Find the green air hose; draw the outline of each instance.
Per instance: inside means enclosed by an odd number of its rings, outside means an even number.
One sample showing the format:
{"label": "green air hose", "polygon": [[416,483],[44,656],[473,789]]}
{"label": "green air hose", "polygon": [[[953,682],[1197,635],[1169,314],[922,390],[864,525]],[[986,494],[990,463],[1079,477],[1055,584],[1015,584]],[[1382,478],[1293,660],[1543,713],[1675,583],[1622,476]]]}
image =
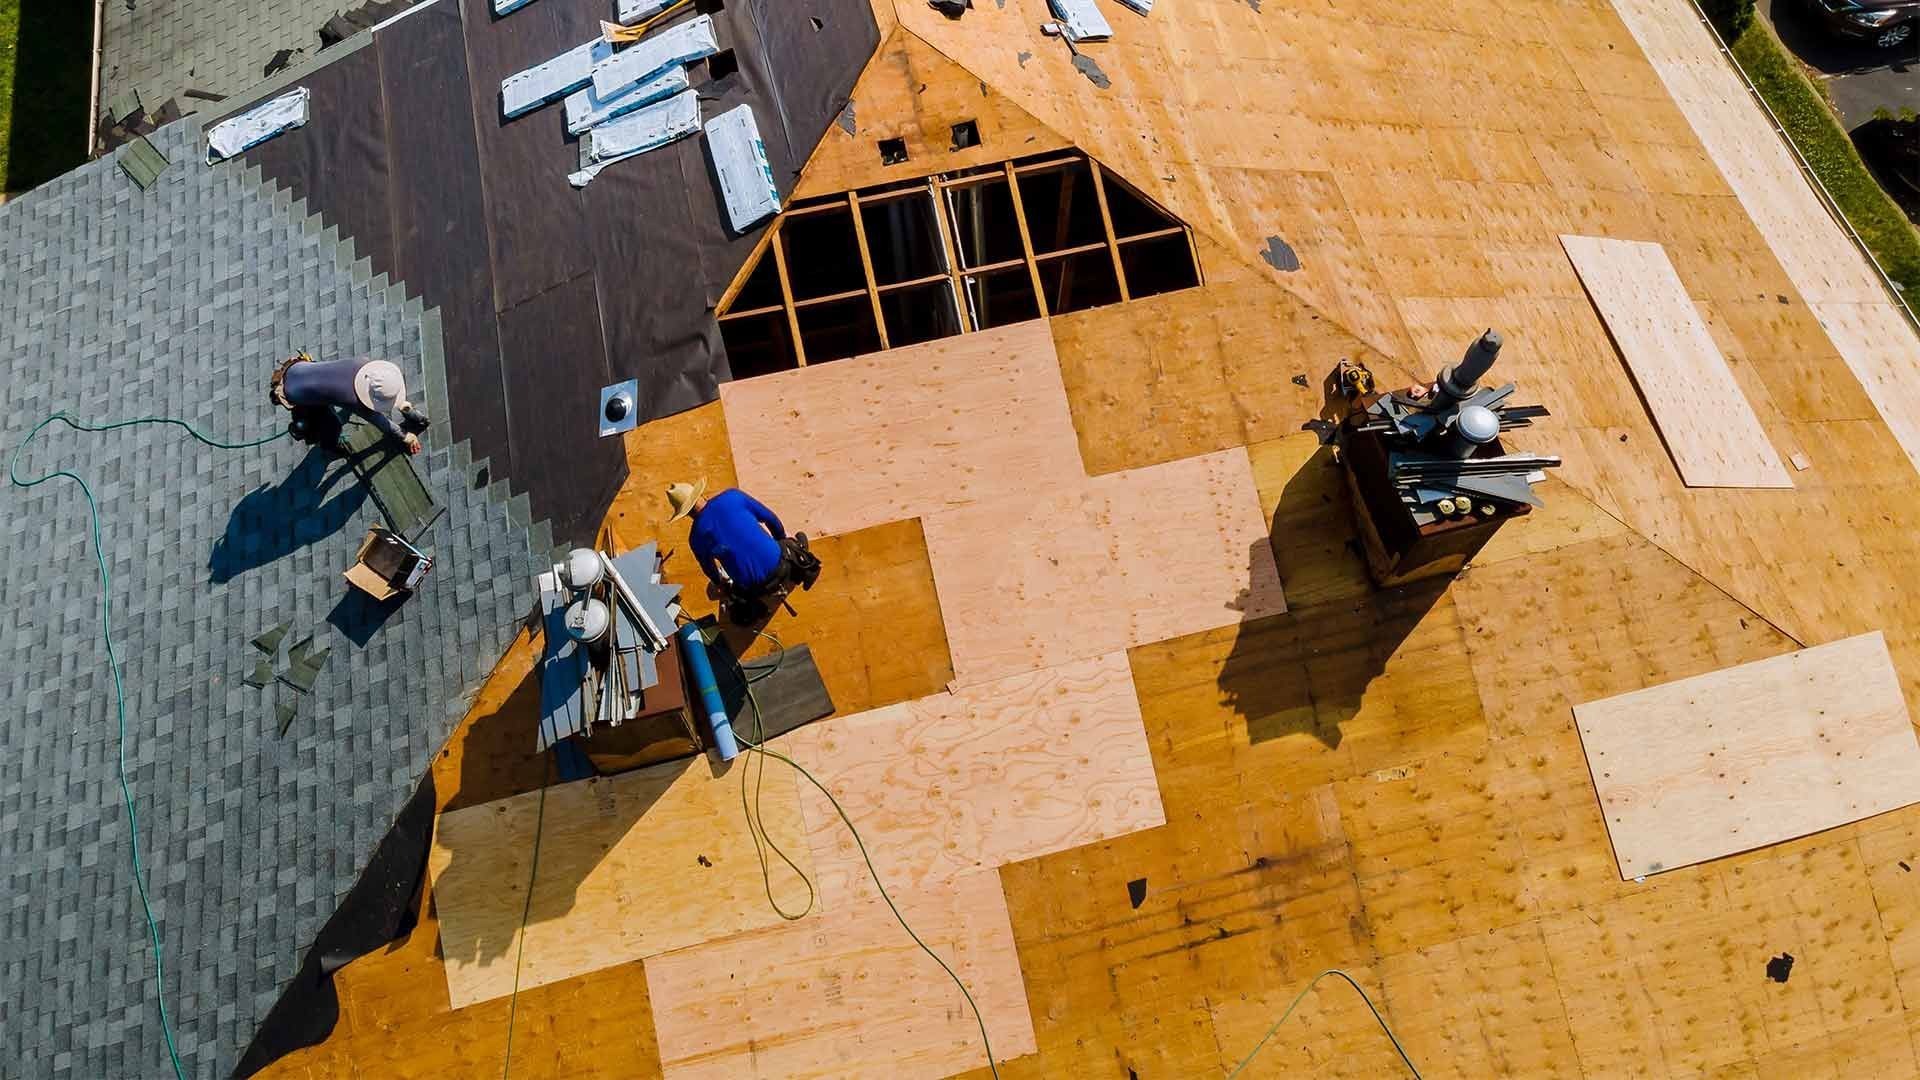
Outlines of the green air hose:
{"label": "green air hose", "polygon": [[1415,1080],[1421,1080],[1421,1075],[1394,1033],[1366,993],[1348,973],[1339,969],[1326,969],[1309,981],[1246,1057],[1227,1075],[1227,1080],[1233,1080],[1245,1070],[1265,1045],[1321,980],[1329,976],[1337,976],[1349,984],[1367,1006],[1374,1018],[1388,1038]]}
{"label": "green air hose", "polygon": [[[751,759],[742,765],[742,807],[755,847],[769,904],[783,920],[798,920],[812,911],[818,894],[802,869],[768,836],[761,821],[760,796],[766,758],[773,758],[793,769],[825,796],[857,845],[876,888],[898,923],[923,953],[935,961],[960,990],[976,1021],[991,1071],[996,1080],[1000,1076],[982,1013],[963,980],[910,926],[887,891],[860,834],[841,804],[824,783],[793,759],[764,745],[764,719],[752,686],[778,672],[784,662],[786,647],[774,636],[756,629],[750,632],[771,642],[775,649],[774,667],[756,676],[749,675],[738,657],[731,658],[740,676],[755,721],[751,739],[735,731],[735,739],[750,757],[761,758],[759,772],[753,772]],[[1329,969],[1313,977],[1245,1058],[1227,1075],[1229,1080],[1239,1076],[1321,980],[1334,975],[1346,981],[1361,997],[1416,1080],[1421,1076],[1389,1025],[1357,982],[1343,970]],[[782,908],[773,894],[767,848],[780,857],[808,889],[808,906],[797,914]],[[510,1072],[513,1017],[518,994],[519,960],[516,956],[515,983],[509,1008],[508,1053],[503,1068],[503,1080]],[[536,822],[532,863],[537,868],[541,830]],[[701,627],[702,640],[711,645],[718,636]],[[540,813],[543,817],[545,790],[543,786]],[[521,927],[524,932],[528,912],[523,912]],[[749,776],[754,793],[749,799]],[[532,880],[527,900],[530,910]]]}
{"label": "green air hose", "polygon": [[64,469],[23,480],[17,471],[21,456],[41,430],[56,420],[75,430],[98,432],[145,424],[160,424],[181,427],[195,440],[214,449],[233,450],[261,446],[286,436],[284,431],[250,441],[231,443],[211,438],[181,419],[150,416],[97,425],[78,420],[62,411],[42,419],[15,448],[9,462],[9,480],[14,487],[31,488],[57,478],[68,478],[78,485],[88,505],[92,543],[99,569],[102,617],[101,632],[116,699],[118,757],[118,778],[129,826],[129,841],[133,878],[142,907],[153,952],[153,975],[156,1002],[169,1057],[177,1080],[186,1080],[186,1072],[179,1056],[166,1003],[161,941],[151,904],[139,851],[139,823],[127,771],[127,733],[126,696],[112,634],[111,578],[104,555],[99,509],[91,488],[81,476]]}
{"label": "green air hose", "polygon": [[[792,758],[764,745],[764,719],[751,685],[776,673],[784,661],[785,647],[777,638],[756,629],[753,633],[770,641],[777,649],[774,667],[756,678],[750,677],[737,657],[733,661],[740,674],[754,718],[753,738],[734,733],[738,742],[752,756],[778,760],[794,770],[824,795],[853,838],[877,890],[895,919],[919,949],[938,964],[961,992],[975,1019],[992,1074],[998,1080],[999,1073],[981,1011],[963,980],[913,929],[895,904],[884,885],[860,834],[841,804],[827,786]],[[753,812],[747,814],[750,833],[754,834],[770,903],[783,918],[797,919],[807,914],[789,915],[773,900],[765,855],[758,850],[762,838],[806,882],[806,876],[766,835]],[[742,770],[743,810],[746,805],[747,770]],[[812,908],[814,894],[811,882],[807,882],[809,893],[808,911]],[[759,803],[756,784],[755,809]],[[765,763],[762,759],[760,769],[764,775]]]}

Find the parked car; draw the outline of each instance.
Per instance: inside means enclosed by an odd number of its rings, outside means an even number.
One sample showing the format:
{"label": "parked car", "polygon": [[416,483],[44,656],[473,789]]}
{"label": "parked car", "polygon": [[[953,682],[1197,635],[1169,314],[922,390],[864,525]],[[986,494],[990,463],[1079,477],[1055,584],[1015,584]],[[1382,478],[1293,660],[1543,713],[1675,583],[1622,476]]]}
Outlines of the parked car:
{"label": "parked car", "polygon": [[1836,36],[1867,42],[1877,47],[1887,49],[1914,44],[1915,27],[1920,25],[1920,0],[1804,0],[1807,10],[1821,26]]}

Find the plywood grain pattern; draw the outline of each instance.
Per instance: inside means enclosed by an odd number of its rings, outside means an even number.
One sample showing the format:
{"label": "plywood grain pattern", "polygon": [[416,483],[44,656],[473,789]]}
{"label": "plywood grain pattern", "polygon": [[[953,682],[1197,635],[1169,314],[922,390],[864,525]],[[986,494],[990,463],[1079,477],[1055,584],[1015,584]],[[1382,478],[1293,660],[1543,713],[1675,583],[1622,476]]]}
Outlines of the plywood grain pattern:
{"label": "plywood grain pattern", "polygon": [[[788,1078],[880,1075],[939,1077],[987,1063],[974,1016],[945,972],[915,946],[881,901],[871,900],[826,913],[808,922],[773,927],[650,958],[645,966],[666,1077]],[[924,941],[951,965],[977,1002],[997,1060],[1032,1053],[1035,1039],[998,875],[984,871],[924,891],[902,890],[893,894],[902,914]]]}
{"label": "plywood grain pattern", "polygon": [[[1851,840],[1782,853],[1746,857],[1734,868],[1696,867],[1662,879],[1669,883],[1543,921],[1583,1071],[1590,1077],[1653,1071],[1658,1075],[1770,1074],[1766,1062],[1792,1059],[1797,1049],[1846,1037],[1898,1013],[1900,1005],[1864,866]],[[1765,963],[1785,951],[1797,960],[1785,985],[1764,978]],[[1857,1051],[1864,1062],[1877,1059],[1882,1049],[1862,1045]],[[1903,1072],[1876,1073],[1864,1068],[1853,1075],[1909,1075]]]}
{"label": "plywood grain pattern", "polygon": [[1574,712],[1624,877],[1645,875],[1832,828],[1920,801],[1920,749],[1883,636],[1877,632],[1576,706]]}
{"label": "plywood grain pattern", "polygon": [[[1137,648],[1130,653],[1169,819],[1188,813],[1184,792],[1212,793],[1239,803],[1265,801],[1267,792],[1297,790],[1398,767],[1431,753],[1479,751],[1487,742],[1486,726],[1456,605],[1440,585],[1422,583],[1347,601],[1300,608],[1278,616]],[[1241,778],[1239,790],[1220,784],[1223,774]]]}
{"label": "plywood grain pattern", "polygon": [[1561,240],[1613,336],[1688,486],[1736,487],[1789,487],[1793,485],[1765,430],[1662,249],[1656,244],[1568,235]]}
{"label": "plywood grain pattern", "polygon": [[[537,792],[444,814],[438,819],[429,864],[450,999],[455,1008],[510,993],[518,955],[521,988],[543,985],[619,963],[780,921],[768,897],[741,804],[740,777],[713,774],[700,759],[551,787],[542,806]],[[763,833],[807,868],[803,829],[792,774],[775,769],[759,795]],[[806,887],[784,870],[773,877],[774,894],[792,911],[804,908]],[[542,821],[531,908],[527,900],[536,821]]]}
{"label": "plywood grain pattern", "polygon": [[[792,198],[803,199],[896,182],[1063,149],[1070,145],[1067,139],[933,49],[913,32],[897,28],[885,41],[856,84],[847,107],[807,161]],[[951,139],[954,124],[972,120],[981,139],[976,147],[956,149]],[[904,142],[908,160],[899,164],[883,165],[877,142],[896,138]]]}
{"label": "plywood grain pattern", "polygon": [[982,682],[1286,610],[1285,602],[1245,451],[1236,449],[1086,480],[1077,487],[933,515],[924,521],[958,683]]}
{"label": "plywood grain pattern", "polygon": [[1031,491],[1074,484],[1084,475],[1048,326],[1039,320],[723,385],[721,393],[740,484],[778,512],[790,529],[835,534],[984,502],[1006,502]]}
{"label": "plywood grain pattern", "polygon": [[[1124,654],[1115,653],[802,728],[780,742],[827,786],[861,833],[866,851],[889,888],[922,890],[967,874],[1165,823],[1129,666]],[[801,799],[818,885],[829,908],[876,895],[862,853],[825,797],[809,785]]]}
{"label": "plywood grain pattern", "polygon": [[[1400,369],[1319,312],[1260,275],[1241,269],[1225,281],[1214,276],[1215,268],[1233,268],[1232,257],[1204,237],[1199,249],[1210,280],[1200,287],[1052,318],[1061,374],[1087,472],[1095,475],[1171,461],[1294,433],[1323,409],[1322,381],[1342,357],[1364,362],[1386,380],[1398,377]],[[1291,380],[1303,374],[1310,385],[1301,388]]]}
{"label": "plywood grain pattern", "polygon": [[1613,0],[1620,15],[1796,288],[1835,333],[1834,342],[1858,379],[1877,393],[1876,404],[1911,459],[1920,467],[1920,435],[1911,420],[1920,404],[1920,338],[1892,303],[1883,284],[1807,183],[1790,150],[1779,139],[1755,137],[1772,126],[1692,10],[1651,0]]}
{"label": "plywood grain pattern", "polygon": [[[1572,730],[1572,710],[1575,705],[1780,654],[1796,644],[1727,594],[1639,536],[1618,531],[1520,557],[1481,560],[1451,589],[1492,735],[1497,739]],[[1563,488],[1547,509],[1511,525],[1496,537],[1495,545],[1554,513],[1556,507],[1585,501]],[[1586,780],[1574,773],[1584,799]]]}

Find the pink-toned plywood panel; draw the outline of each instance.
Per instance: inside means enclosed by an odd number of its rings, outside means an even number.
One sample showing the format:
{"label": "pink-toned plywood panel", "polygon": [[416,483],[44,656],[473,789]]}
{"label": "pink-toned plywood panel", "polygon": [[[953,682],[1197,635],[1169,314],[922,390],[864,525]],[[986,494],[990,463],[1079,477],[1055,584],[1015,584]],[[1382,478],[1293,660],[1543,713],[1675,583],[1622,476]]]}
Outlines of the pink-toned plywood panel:
{"label": "pink-toned plywood panel", "polygon": [[1022,500],[1005,500],[929,516],[923,522],[958,685],[983,682],[1285,611],[1286,605],[1246,451],[1243,447],[1089,479],[1075,487]]}
{"label": "pink-toned plywood panel", "polygon": [[[668,1080],[777,1080],[854,1076],[941,1077],[987,1065],[975,1016],[945,971],[916,947],[883,902],[875,899],[786,924],[652,957],[645,965],[663,1071]],[[1036,1042],[1006,903],[997,873],[983,871],[924,890],[895,890],[893,896],[903,917],[964,982],[981,1012],[997,1061],[1035,1052]]]}
{"label": "pink-toned plywood panel", "polygon": [[790,529],[835,534],[979,503],[1021,499],[1031,489],[1076,484],[1085,474],[1048,324],[1034,321],[730,383],[720,389],[739,485],[779,513]]}
{"label": "pink-toned plywood panel", "polygon": [[1576,706],[1574,713],[1623,878],[1660,872],[1829,829],[1920,801],[1920,753],[1902,689],[1883,635],[1878,631]]}
{"label": "pink-toned plywood panel", "polygon": [[[920,889],[970,873],[1160,825],[1165,819],[1127,655],[1115,653],[803,727],[782,740],[783,748],[825,782],[856,826],[882,878],[891,888]],[[824,796],[808,784],[803,809],[821,897],[831,910],[876,894],[858,846]]]}

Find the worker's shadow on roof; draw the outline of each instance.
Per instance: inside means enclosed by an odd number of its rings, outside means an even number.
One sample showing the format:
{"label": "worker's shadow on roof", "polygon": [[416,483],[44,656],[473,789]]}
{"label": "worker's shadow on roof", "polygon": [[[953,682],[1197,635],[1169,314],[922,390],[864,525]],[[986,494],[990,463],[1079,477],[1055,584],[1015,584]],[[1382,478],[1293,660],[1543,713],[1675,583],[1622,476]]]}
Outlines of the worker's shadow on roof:
{"label": "worker's shadow on roof", "polygon": [[243,496],[233,507],[225,533],[215,541],[207,563],[213,584],[222,584],[250,570],[263,566],[337,533],[356,517],[368,494],[344,462],[335,463],[332,455],[315,447],[279,484],[261,486]]}
{"label": "worker's shadow on roof", "polygon": [[1222,701],[1244,719],[1250,744],[1307,735],[1331,750],[1340,747],[1346,729],[1357,723],[1369,729],[1384,724],[1399,732],[1412,724],[1412,719],[1389,714],[1417,692],[1387,693],[1375,683],[1404,668],[1409,679],[1454,677],[1445,671],[1420,671],[1402,655],[1412,634],[1443,596],[1452,577],[1442,577],[1390,589],[1376,589],[1368,580],[1349,509],[1343,471],[1332,462],[1331,448],[1323,447],[1302,465],[1284,488],[1267,543],[1280,570],[1289,611],[1242,624],[1217,677]]}

